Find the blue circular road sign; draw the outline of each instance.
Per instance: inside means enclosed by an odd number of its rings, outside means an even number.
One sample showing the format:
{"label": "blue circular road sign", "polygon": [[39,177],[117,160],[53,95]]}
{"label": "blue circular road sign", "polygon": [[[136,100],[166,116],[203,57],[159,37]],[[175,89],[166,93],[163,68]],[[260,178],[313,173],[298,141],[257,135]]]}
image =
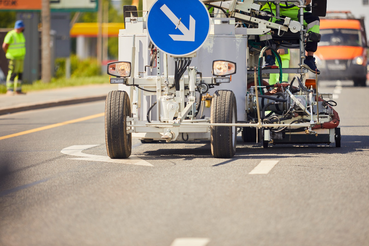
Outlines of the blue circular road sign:
{"label": "blue circular road sign", "polygon": [[199,0],[157,0],[152,7],[149,13],[147,21],[148,31],[150,37],[153,43],[161,50],[173,56],[186,56],[198,50],[204,43],[208,37],[210,25],[210,19],[208,11],[204,4]]}

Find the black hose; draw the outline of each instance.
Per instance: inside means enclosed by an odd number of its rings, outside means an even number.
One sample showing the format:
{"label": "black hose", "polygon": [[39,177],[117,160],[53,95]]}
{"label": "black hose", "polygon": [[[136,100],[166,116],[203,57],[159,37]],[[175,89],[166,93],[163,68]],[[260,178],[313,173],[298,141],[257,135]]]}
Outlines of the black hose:
{"label": "black hose", "polygon": [[156,91],[149,90],[142,88],[137,85],[133,85],[136,87],[141,90],[148,92],[150,92],[155,93]]}
{"label": "black hose", "polygon": [[292,80],[289,86],[291,93],[293,94],[299,91],[298,89],[293,89],[293,84],[296,79],[296,76],[298,78],[296,75]]}
{"label": "black hose", "polygon": [[332,107],[334,107],[338,105],[336,101],[332,100],[327,100],[329,101],[324,101],[326,104]]}
{"label": "black hose", "polygon": [[188,138],[184,139],[184,133],[182,133],[182,139],[185,143],[186,142],[189,140],[189,136],[187,132],[187,137]]}
{"label": "black hose", "polygon": [[261,115],[261,119],[263,119],[270,116],[272,113],[272,111],[269,115],[265,116],[265,111],[270,105],[274,105],[275,103],[276,102],[272,102],[267,104],[262,108]]}
{"label": "black hose", "polygon": [[[286,100],[285,95],[284,93],[279,92],[274,95],[277,95],[278,100],[280,95],[281,96],[284,97],[282,98]],[[276,108],[278,112],[282,112],[283,114],[283,109],[282,111],[279,107],[279,103],[278,105],[277,103]]]}
{"label": "black hose", "polygon": [[259,97],[267,99],[276,101],[277,102],[287,102],[287,100],[285,99],[276,98],[271,96],[265,95],[259,95]]}
{"label": "black hose", "polygon": [[174,76],[175,74],[174,79],[176,91],[180,90],[179,89],[179,82],[177,76],[178,78],[178,63],[179,62],[175,61],[175,71]]}
{"label": "black hose", "polygon": [[175,82],[175,87],[178,92],[180,89],[180,80],[185,72],[187,67],[191,64],[191,60],[185,60],[181,59],[177,61],[176,59],[175,64],[175,74],[174,78]]}
{"label": "black hose", "polygon": [[302,90],[306,92],[310,92],[302,83],[301,79],[297,77],[298,79],[299,86]]}
{"label": "black hose", "polygon": [[290,84],[290,87],[291,89],[296,78],[296,75],[292,80]]}
{"label": "black hose", "polygon": [[156,101],[149,109],[147,113],[147,119],[148,123],[151,123],[149,115],[154,106],[158,103]]}
{"label": "black hose", "polygon": [[195,115],[196,118],[198,114],[199,113],[202,102],[202,95],[200,92],[200,97],[198,105],[196,111],[197,111]]}

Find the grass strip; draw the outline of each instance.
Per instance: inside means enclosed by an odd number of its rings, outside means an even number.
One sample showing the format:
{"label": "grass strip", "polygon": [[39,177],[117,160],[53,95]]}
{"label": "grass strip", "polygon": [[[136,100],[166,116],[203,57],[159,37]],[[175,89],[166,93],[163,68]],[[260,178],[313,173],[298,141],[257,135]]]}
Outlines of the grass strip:
{"label": "grass strip", "polygon": [[[41,81],[36,81],[31,84],[23,84],[22,87],[22,91],[25,92],[37,91],[53,89],[69,87],[78,86],[88,85],[103,84],[109,84],[109,77],[108,75],[104,75],[102,76],[84,77],[65,79],[67,78],[63,78],[55,79],[54,77],[50,83],[45,83]],[[7,90],[5,85],[1,83],[0,88],[0,94],[5,94]]]}

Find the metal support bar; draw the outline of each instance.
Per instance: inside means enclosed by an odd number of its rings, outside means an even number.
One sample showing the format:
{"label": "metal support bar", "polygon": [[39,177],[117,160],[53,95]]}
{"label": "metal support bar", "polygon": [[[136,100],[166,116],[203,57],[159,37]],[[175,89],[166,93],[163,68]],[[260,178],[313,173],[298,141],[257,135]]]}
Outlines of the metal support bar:
{"label": "metal support bar", "polygon": [[188,126],[199,127],[199,126],[203,127],[220,126],[225,126],[232,127],[230,126],[240,127],[244,127],[265,128],[272,128],[287,127],[292,129],[295,128],[300,128],[304,127],[308,128],[312,125],[309,123],[287,124],[261,124],[259,127],[259,124],[247,123],[188,123],[184,122],[179,125],[175,123],[148,123],[144,126],[149,127],[147,126],[154,127],[163,127],[167,128],[169,127]]}

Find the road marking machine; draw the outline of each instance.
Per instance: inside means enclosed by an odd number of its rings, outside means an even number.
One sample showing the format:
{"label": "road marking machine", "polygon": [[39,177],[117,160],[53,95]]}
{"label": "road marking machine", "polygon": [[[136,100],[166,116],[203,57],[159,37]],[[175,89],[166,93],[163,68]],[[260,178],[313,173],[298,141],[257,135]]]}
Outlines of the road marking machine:
{"label": "road marking machine", "polygon": [[[287,17],[280,17],[279,6],[281,0],[233,0],[229,1],[211,0],[156,0],[149,11],[138,18],[137,10],[131,6],[125,9],[125,28],[119,32],[119,61],[108,64],[107,73],[111,75],[110,82],[118,85],[118,90],[109,92],[106,100],[105,117],[105,133],[108,156],[112,158],[128,158],[131,153],[133,133],[140,133],[142,142],[163,141],[161,142],[210,140],[212,156],[219,158],[230,158],[235,155],[237,134],[242,130],[242,139],[246,142],[260,142],[265,149],[271,144],[333,144],[340,148],[339,115],[333,108],[336,104],[330,94],[322,94],[318,92],[318,74],[313,78],[307,78],[307,69],[302,66],[305,55],[305,45],[309,38],[304,22],[305,0],[288,1],[299,8],[297,21]],[[270,50],[281,65],[279,54],[275,51],[281,47],[298,50],[299,63],[289,68],[263,67],[265,51]],[[326,1],[313,1],[312,9],[320,15],[325,13]],[[267,2],[275,4],[276,12],[272,15],[260,9]],[[271,85],[266,81],[270,73],[280,73],[278,84]],[[266,43],[260,41],[264,35],[270,35],[274,38]],[[282,81],[282,73],[288,73],[292,81]],[[271,21],[274,17],[279,21]]]}

